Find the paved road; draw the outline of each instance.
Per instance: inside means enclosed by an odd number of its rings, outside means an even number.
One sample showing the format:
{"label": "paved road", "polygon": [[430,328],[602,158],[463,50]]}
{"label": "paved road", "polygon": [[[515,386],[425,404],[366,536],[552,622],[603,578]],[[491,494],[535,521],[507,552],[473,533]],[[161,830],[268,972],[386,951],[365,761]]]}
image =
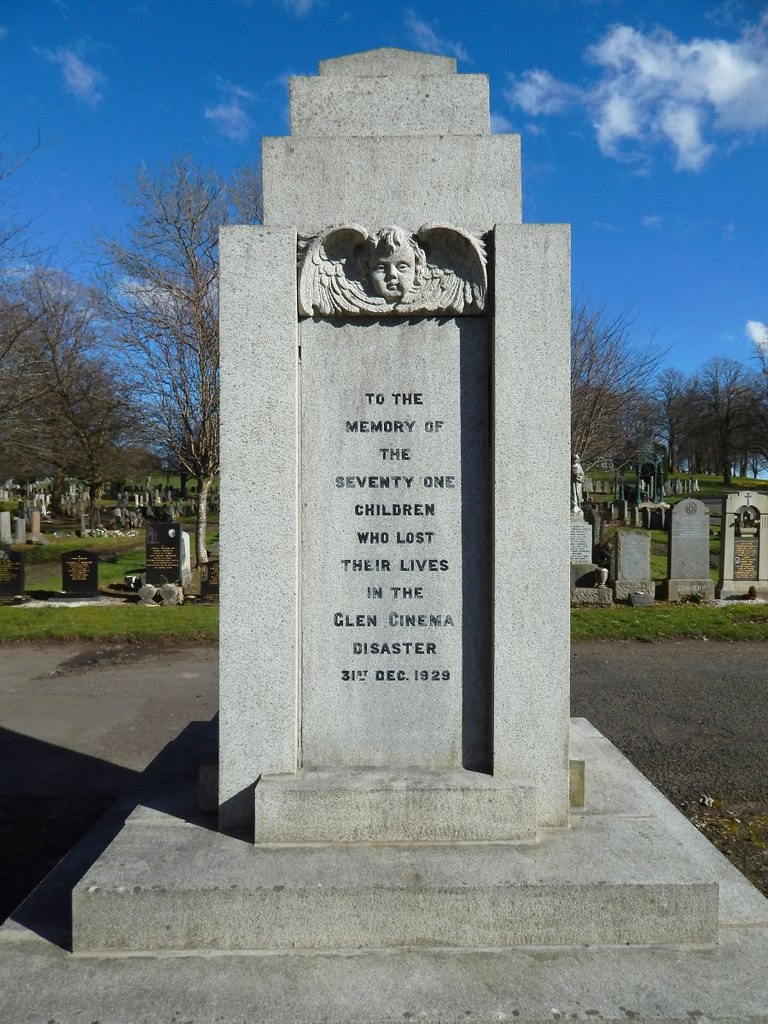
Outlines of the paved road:
{"label": "paved road", "polygon": [[[166,649],[55,646],[0,647],[0,919],[5,917],[170,740],[191,721],[210,720],[217,708],[217,656],[214,648]],[[760,644],[723,644],[689,641],[653,644],[593,643],[573,646],[572,712],[589,719],[676,802],[695,801],[703,791],[733,801],[768,801],[768,646]]]}
{"label": "paved road", "polygon": [[4,918],[169,742],[192,720],[209,720],[217,710],[218,653],[212,648],[167,650],[130,647],[112,648],[60,646],[0,646],[0,921]]}

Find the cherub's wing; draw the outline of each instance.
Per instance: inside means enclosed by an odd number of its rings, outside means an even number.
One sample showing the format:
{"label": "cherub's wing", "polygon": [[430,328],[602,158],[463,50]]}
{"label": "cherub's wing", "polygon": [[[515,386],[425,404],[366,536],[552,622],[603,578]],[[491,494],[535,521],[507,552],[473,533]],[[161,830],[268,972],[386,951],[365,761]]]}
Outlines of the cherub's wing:
{"label": "cherub's wing", "polygon": [[358,254],[360,248],[368,237],[368,232],[358,224],[328,228],[311,238],[299,238],[299,315],[311,316],[315,314],[328,315],[353,314],[362,312],[375,312],[384,302],[366,294],[363,274]]}
{"label": "cherub's wing", "polygon": [[467,313],[479,313],[484,310],[487,290],[486,252],[483,240],[461,229],[445,225],[430,224],[424,226],[416,233],[416,237],[426,253],[427,263],[423,276],[423,282],[417,302],[426,312]]}

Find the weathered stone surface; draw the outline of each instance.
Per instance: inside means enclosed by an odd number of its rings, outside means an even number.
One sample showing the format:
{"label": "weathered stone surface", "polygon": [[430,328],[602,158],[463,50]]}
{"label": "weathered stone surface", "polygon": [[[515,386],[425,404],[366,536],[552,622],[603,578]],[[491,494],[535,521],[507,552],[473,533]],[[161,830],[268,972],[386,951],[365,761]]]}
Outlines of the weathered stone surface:
{"label": "weathered stone surface", "polygon": [[709,512],[707,506],[697,499],[688,498],[675,505],[671,513],[671,522],[668,558],[668,576],[671,579],[692,580],[709,578]]}
{"label": "weathered stone surface", "polygon": [[[317,136],[345,137],[382,136],[393,134],[392,110],[397,109],[396,133],[401,136],[435,136],[444,135],[467,136],[490,134],[488,80],[484,75],[440,75],[409,73],[405,75],[381,74],[381,68],[378,74],[368,76],[338,74],[291,79],[291,130],[294,137]],[[408,98],[403,102],[404,91]]]}
{"label": "weathered stone surface", "polygon": [[[546,460],[546,475],[567,482],[570,471],[569,373],[568,368],[570,235],[563,225],[498,225],[495,234],[495,451],[494,749],[494,773],[536,781],[539,792],[540,822],[563,825],[567,822],[568,800],[567,738],[569,651],[569,526],[567,516],[552,516],[545,526],[523,511],[540,507],[542,458]],[[546,409],[548,415],[531,414]]]}
{"label": "weathered stone surface", "polygon": [[616,560],[615,578],[620,581],[642,581],[650,578],[650,537],[647,533],[636,531],[617,531],[616,538],[615,556]]}
{"label": "weathered stone surface", "polygon": [[603,607],[610,607],[613,603],[613,595],[611,590],[607,587],[572,587],[570,593],[570,606],[593,605]]}
{"label": "weathered stone surface", "polygon": [[536,838],[536,790],[532,784],[463,770],[395,769],[320,769],[304,771],[297,776],[263,776],[256,787],[255,836],[256,844],[285,843],[407,842],[416,843],[463,841],[504,841]]}
{"label": "weathered stone surface", "polygon": [[[391,125],[390,84],[376,81],[408,67],[450,91],[462,81],[443,60],[383,51],[322,67],[330,88],[335,85],[368,121],[357,125],[360,137],[299,135],[264,142],[265,227],[223,230],[222,239],[222,531],[230,557],[222,602],[221,823],[247,823],[254,802],[250,791],[262,772],[294,772],[300,763],[377,763],[484,766],[500,777],[529,779],[537,788],[540,825],[567,822],[567,628],[565,523],[553,532],[509,522],[512,511],[533,497],[536,460],[547,449],[550,471],[559,460],[567,467],[569,253],[567,228],[520,226],[519,139],[496,135],[484,134],[380,135],[382,109]],[[356,664],[372,627],[357,626],[357,615],[380,614],[350,604],[351,589],[331,606],[322,628],[306,616],[314,600],[337,596],[334,575],[311,569],[302,588],[303,640],[299,636],[296,602],[299,480],[295,475],[298,441],[294,415],[299,392],[296,360],[300,343],[303,403],[334,399],[312,394],[313,338],[349,330],[348,325],[304,321],[297,337],[295,234],[314,235],[332,224],[363,224],[370,231],[398,223],[412,232],[425,224],[449,225],[475,235],[493,230],[496,271],[494,322],[504,345],[491,345],[488,320],[478,320],[486,358],[495,358],[494,394],[473,382],[473,358],[461,360],[461,433],[451,423],[443,443],[421,451],[415,478],[458,476],[440,463],[455,461],[454,444],[490,432],[489,409],[495,410],[497,495],[483,503],[482,491],[491,475],[483,459],[461,454],[461,558],[474,568],[469,578],[457,571],[458,644],[444,627],[416,625],[414,640],[429,663]],[[443,354],[419,352],[417,342],[394,363],[370,352],[366,369],[354,336],[340,360],[341,369],[358,375],[357,398],[388,389],[377,385],[396,364],[412,379],[404,384],[386,378],[387,388],[424,392]],[[306,502],[300,529],[311,530],[314,515],[328,527],[311,542],[318,553],[340,542],[328,506],[335,475],[383,475],[384,470],[328,467],[325,493]],[[413,553],[430,587],[403,613],[455,614],[442,606],[440,554],[432,571],[428,553]],[[308,97],[317,87],[303,82],[293,93],[293,124],[314,133],[319,110]],[[259,553],[239,527],[237,509],[248,506],[254,489],[260,493],[259,523],[248,532],[263,546]],[[441,540],[458,571],[457,526],[447,520]],[[546,558],[563,571],[534,585],[536,563]],[[523,411],[544,403],[553,411],[544,430]],[[355,623],[345,640],[332,640],[336,614]],[[452,660],[440,665],[430,630],[443,629],[443,650]],[[371,672],[378,691],[340,673]],[[497,539],[475,540],[495,514]],[[492,628],[499,644],[495,672],[489,663]],[[301,450],[312,451],[312,435],[302,423]],[[325,675],[320,671],[323,642],[332,658]],[[468,84],[468,111],[476,104],[477,82]],[[282,246],[292,234],[294,262]],[[432,594],[440,596],[441,608],[426,608]],[[497,550],[495,569],[486,554],[489,544]],[[348,726],[359,709],[359,735]],[[499,610],[495,627],[487,611],[494,604]],[[355,690],[354,701],[346,706],[341,694]],[[408,320],[412,338],[425,329]],[[414,75],[394,80],[407,88]],[[367,103],[350,98],[363,90]],[[430,420],[447,420],[438,409]],[[505,593],[514,579],[517,594]],[[531,614],[532,601],[544,614]]]}
{"label": "weathered stone surface", "polygon": [[647,594],[653,598],[655,595],[655,582],[649,578],[644,580],[625,581],[615,580],[612,585],[613,595],[615,600],[628,600],[631,594]]}
{"label": "weathered stone surface", "polygon": [[441,137],[359,137],[351,146],[349,138],[266,138],[263,143],[265,225],[297,224],[304,233],[318,233],[330,224],[355,223],[366,225],[448,223],[479,232],[490,231],[497,222],[521,222],[520,153],[519,136],[489,135]]}
{"label": "weathered stone surface", "polygon": [[570,574],[571,588],[577,587],[582,588],[593,587],[597,585],[596,564],[590,561],[588,562],[571,562],[570,569]]}
{"label": "weathered stone surface", "polygon": [[[295,272],[296,229],[225,227],[221,233],[221,503],[220,526],[222,575],[220,629],[220,814],[223,827],[252,818],[254,782],[262,772],[293,771],[297,766],[298,552],[299,483],[297,474],[298,398],[298,327]],[[243,509],[249,509],[248,529],[244,529]]]}

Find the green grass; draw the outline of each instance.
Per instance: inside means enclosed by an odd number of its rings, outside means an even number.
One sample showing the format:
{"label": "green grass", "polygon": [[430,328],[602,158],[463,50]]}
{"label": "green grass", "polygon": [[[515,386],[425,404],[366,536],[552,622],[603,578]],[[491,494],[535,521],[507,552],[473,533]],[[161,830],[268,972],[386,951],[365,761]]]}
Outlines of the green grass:
{"label": "green grass", "polygon": [[22,641],[104,641],[138,643],[147,642],[174,644],[215,644],[218,640],[218,605],[147,606],[127,604],[106,606],[20,608],[16,607],[0,607],[0,644]]}
{"label": "green grass", "polygon": [[[116,554],[108,551],[100,550],[93,545],[82,545],[83,549],[94,551],[100,554],[98,581],[100,587],[106,587],[113,583],[122,583],[126,573],[140,573],[144,571],[145,555],[145,549],[143,544],[135,550]],[[62,584],[61,563],[51,567],[52,575],[27,584],[27,591],[60,591]]]}
{"label": "green grass", "polygon": [[15,545],[13,549],[25,552],[27,566],[50,562],[60,564],[61,555],[72,550],[91,550],[107,557],[131,548],[142,553],[145,549],[145,533],[142,529],[135,537],[76,537],[54,538],[52,534],[45,534],[48,544],[35,544]]}
{"label": "green grass", "polygon": [[[203,643],[214,644],[218,641],[218,607],[213,605],[192,605],[150,608],[128,604],[104,606],[24,608],[0,607],[0,643],[31,641],[75,641],[154,642],[173,644]],[[571,638],[574,642],[593,640],[651,641],[674,639],[737,641],[768,641],[768,605],[741,602],[725,607],[694,605],[661,605],[637,609],[622,605],[611,608],[576,608],[571,610]]]}
{"label": "green grass", "polygon": [[609,608],[575,608],[571,610],[571,639],[576,642],[583,640],[633,640],[650,641],[672,639],[689,639],[733,641],[768,641],[768,605],[734,601],[733,605],[718,607],[691,604],[677,605],[657,605],[647,608],[635,608],[619,605]]}

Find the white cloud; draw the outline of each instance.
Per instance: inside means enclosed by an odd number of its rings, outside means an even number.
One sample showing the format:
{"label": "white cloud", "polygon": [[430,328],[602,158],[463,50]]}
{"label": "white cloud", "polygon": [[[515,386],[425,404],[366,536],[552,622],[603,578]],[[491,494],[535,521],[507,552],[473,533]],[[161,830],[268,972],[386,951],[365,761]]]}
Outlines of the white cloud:
{"label": "white cloud", "polygon": [[451,55],[464,62],[471,63],[471,58],[462,44],[458,42],[453,42],[439,37],[431,26],[419,18],[413,10],[408,10],[406,16],[405,23],[416,43],[420,48],[431,53],[438,53]]}
{"label": "white cloud", "polygon": [[227,95],[227,100],[210,104],[204,108],[204,117],[212,122],[218,131],[225,136],[235,141],[242,142],[248,138],[252,130],[253,124],[247,112],[243,106],[243,101],[247,102],[253,99],[253,93],[243,87],[216,76],[215,82],[218,89]]}
{"label": "white cloud", "polygon": [[698,38],[684,42],[662,27],[646,34],[626,25],[615,25],[585,54],[588,61],[597,69],[598,79],[590,88],[580,89],[554,78],[547,70],[533,69],[513,79],[507,100],[533,115],[560,113],[575,105],[583,107],[591,118],[601,152],[616,159],[641,159],[654,145],[663,144],[672,149],[677,170],[699,171],[715,151],[717,134],[742,137],[768,129],[768,13],[756,23],[747,27],[736,41]]}
{"label": "white cloud", "polygon": [[237,97],[232,97],[228,102],[207,106],[204,111],[204,116],[213,123],[220,133],[236,141],[243,141],[248,138],[252,127],[252,123],[247,113],[243,110]]}
{"label": "white cloud", "polygon": [[281,5],[290,13],[300,17],[308,13],[313,7],[318,5],[318,0],[280,0]]}
{"label": "white cloud", "polygon": [[580,98],[579,90],[556,79],[546,70],[535,69],[523,73],[518,80],[512,77],[512,87],[505,95],[510,102],[520,107],[527,113],[533,116],[563,112],[574,101]]}
{"label": "white cloud", "polygon": [[512,129],[512,125],[510,121],[502,115],[494,113],[492,113],[490,117],[490,127],[492,133],[497,134],[509,133]]}
{"label": "white cloud", "polygon": [[759,321],[751,320],[747,322],[745,330],[747,336],[754,344],[760,353],[768,355],[768,325]]}
{"label": "white cloud", "polygon": [[102,89],[106,82],[106,78],[102,72],[93,66],[88,64],[71,49],[61,48],[55,51],[40,51],[45,58],[61,68],[64,88],[71,93],[91,106],[96,106],[103,97]]}
{"label": "white cloud", "polygon": [[662,217],[657,214],[644,215],[641,221],[643,227],[654,230],[659,229],[662,225]]}
{"label": "white cloud", "polygon": [[245,88],[220,77],[215,75],[215,83],[218,89],[233,96],[243,99],[250,100],[254,98],[254,94]]}

